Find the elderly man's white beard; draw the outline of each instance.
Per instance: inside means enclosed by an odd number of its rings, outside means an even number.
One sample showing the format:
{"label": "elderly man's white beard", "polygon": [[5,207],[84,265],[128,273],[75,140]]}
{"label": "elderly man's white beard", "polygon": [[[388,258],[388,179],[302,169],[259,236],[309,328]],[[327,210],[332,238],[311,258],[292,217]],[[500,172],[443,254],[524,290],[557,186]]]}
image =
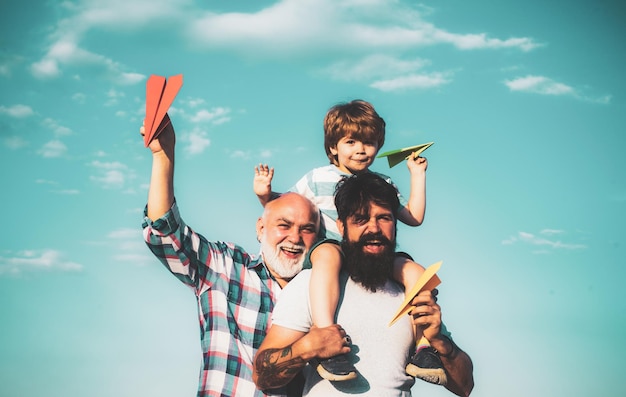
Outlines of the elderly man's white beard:
{"label": "elderly man's white beard", "polygon": [[[261,239],[261,251],[266,265],[279,277],[285,279],[291,279],[301,271],[305,257],[304,253],[306,249],[303,245],[298,245],[283,243],[275,247],[270,246],[267,242],[264,236]],[[288,259],[280,256],[280,251],[282,247],[302,250],[303,254],[297,259]]]}

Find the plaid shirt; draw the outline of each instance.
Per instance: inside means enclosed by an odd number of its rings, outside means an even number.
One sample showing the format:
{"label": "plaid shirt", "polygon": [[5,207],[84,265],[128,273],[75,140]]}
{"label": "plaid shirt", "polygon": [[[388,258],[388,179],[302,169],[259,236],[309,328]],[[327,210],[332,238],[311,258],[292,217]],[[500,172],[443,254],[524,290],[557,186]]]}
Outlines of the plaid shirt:
{"label": "plaid shirt", "polygon": [[195,293],[198,307],[203,363],[199,381],[197,397],[212,396],[265,396],[266,394],[258,390],[252,380],[252,361],[270,325],[273,307],[281,288],[270,275],[259,255],[251,256],[240,247],[231,243],[207,241],[204,237],[196,233],[181,220],[176,202],[162,218],[153,222],[145,215],[143,225],[144,239],[152,252],[178,279],[190,287]]}

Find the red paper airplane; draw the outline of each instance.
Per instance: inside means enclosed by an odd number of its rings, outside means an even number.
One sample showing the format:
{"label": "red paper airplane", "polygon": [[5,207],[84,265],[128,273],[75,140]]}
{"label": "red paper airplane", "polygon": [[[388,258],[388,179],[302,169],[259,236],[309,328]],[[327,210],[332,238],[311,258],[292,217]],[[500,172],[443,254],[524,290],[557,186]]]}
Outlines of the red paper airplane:
{"label": "red paper airplane", "polygon": [[144,143],[146,147],[162,131],[165,126],[159,127],[172,103],[183,84],[183,77],[181,74],[172,76],[168,79],[162,76],[152,75],[149,78],[146,85],[146,107]]}

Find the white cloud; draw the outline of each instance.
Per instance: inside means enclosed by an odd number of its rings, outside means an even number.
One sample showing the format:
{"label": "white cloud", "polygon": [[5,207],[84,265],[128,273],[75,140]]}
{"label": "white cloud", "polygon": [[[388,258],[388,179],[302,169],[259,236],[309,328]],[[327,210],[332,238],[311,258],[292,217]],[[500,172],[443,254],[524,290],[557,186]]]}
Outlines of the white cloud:
{"label": "white cloud", "polygon": [[123,98],[125,97],[125,93],[114,89],[110,89],[106,94],[106,95],[108,99],[105,103],[104,106],[113,106],[119,103],[119,98]]}
{"label": "white cloud", "polygon": [[529,75],[524,77],[520,77],[510,80],[505,80],[504,84],[512,91],[527,92],[543,95],[560,96],[569,96],[579,100],[601,104],[609,104],[612,97],[608,95],[598,97],[594,97],[582,94],[580,90],[565,84],[553,80],[544,76]]}
{"label": "white cloud", "polygon": [[103,162],[96,160],[88,164],[97,170],[98,175],[91,175],[89,179],[99,184],[103,189],[120,189],[124,187],[127,181],[134,178],[134,173],[124,164],[117,162]]}
{"label": "white cloud", "polygon": [[59,137],[60,136],[64,136],[71,135],[73,131],[69,128],[61,125],[55,120],[51,118],[45,118],[42,123],[44,126],[52,130],[55,136]]}
{"label": "white cloud", "polygon": [[146,25],[155,26],[161,26],[165,29],[173,29],[172,21],[179,21],[173,24],[183,26],[186,20],[195,14],[190,10],[191,0],[112,0],[104,1],[80,0],[74,3],[68,2],[61,3],[62,10],[68,17],[59,20],[49,37],[51,44],[46,53],[42,58],[31,65],[31,71],[35,77],[43,79],[59,77],[62,73],[62,68],[69,66],[88,66],[100,68],[105,75],[114,83],[124,85],[135,84],[144,80],[145,76],[141,74],[127,71],[120,64],[105,56],[88,51],[80,46],[83,36],[93,30],[106,31],[110,36],[112,32],[124,32],[143,29]]}
{"label": "white cloud", "polygon": [[451,80],[441,73],[433,73],[429,74],[413,74],[385,80],[376,81],[369,85],[382,91],[395,91],[413,89],[426,89],[433,88],[450,83]]}
{"label": "white cloud", "polygon": [[33,63],[30,69],[32,74],[37,78],[42,79],[53,78],[58,77],[61,73],[57,60],[53,59],[49,57],[45,57],[39,61]]}
{"label": "white cloud", "polygon": [[125,72],[121,72],[118,76],[117,83],[123,85],[133,85],[141,82],[145,80],[146,76],[142,74],[136,73]]}
{"label": "white cloud", "polygon": [[178,102],[187,104],[190,108],[196,108],[204,104],[205,102],[205,100],[201,98],[191,98],[187,99],[182,99]]}
{"label": "white cloud", "polygon": [[[537,252],[544,251],[550,248],[553,250],[559,249],[572,250],[578,250],[587,248],[586,244],[572,243],[564,242],[560,240],[554,240],[537,236],[531,233],[520,231],[516,236],[512,236],[507,239],[502,241],[502,245],[510,245],[518,243],[518,242],[528,244],[534,246],[540,246],[545,248]],[[541,234],[550,236],[564,233],[562,230],[545,229],[541,231]]]}
{"label": "white cloud", "polygon": [[336,62],[321,71],[336,80],[353,81],[366,81],[375,78],[391,77],[414,72],[430,64],[430,62],[419,58],[406,60],[400,59],[396,57],[383,54],[373,54],[357,60],[344,60]]}
{"label": "white cloud", "polygon": [[492,38],[485,33],[473,34],[458,34],[445,31],[423,20],[421,9],[413,6],[405,6],[395,1],[360,1],[357,6],[354,1],[312,0],[282,0],[255,13],[224,13],[206,12],[200,17],[189,23],[188,38],[206,46],[235,50],[245,50],[246,54],[253,52],[258,55],[267,54],[273,56],[289,53],[307,54],[334,51],[356,52],[375,49],[395,50],[442,44],[450,44],[462,50],[516,48],[526,52],[539,46],[529,37],[515,37],[506,39]]}
{"label": "white cloud", "polygon": [[0,275],[5,274],[19,274],[24,272],[28,272],[46,270],[73,271],[80,271],[83,267],[82,265],[74,262],[64,260],[63,255],[60,251],[48,249],[42,250],[30,250],[13,253],[9,253],[9,257],[0,257]]}
{"label": "white cloud", "polygon": [[247,57],[303,59],[307,57],[332,56],[356,56],[374,53],[396,54],[425,46],[450,45],[462,50],[495,49],[512,48],[527,52],[541,45],[528,37],[496,38],[484,33],[457,33],[444,30],[424,20],[430,15],[425,6],[414,4],[406,5],[396,1],[366,0],[280,0],[255,12],[217,12],[210,10],[211,3],[186,0],[126,0],[94,1],[84,0],[77,3],[64,3],[67,17],[59,21],[49,37],[51,44],[42,58],[31,65],[32,74],[40,78],[52,78],[60,76],[64,69],[71,66],[98,67],[116,84],[135,84],[144,80],[144,75],[126,70],[124,66],[105,56],[90,51],[82,46],[83,37],[92,31],[102,31],[113,37],[131,34],[149,29],[169,31],[170,41],[194,45],[199,48],[217,48],[242,54]]}
{"label": "white cloud", "polygon": [[245,159],[250,157],[250,153],[245,151],[239,150],[235,150],[231,152],[230,157],[233,158],[240,158]]}
{"label": "white cloud", "polygon": [[[76,189],[54,189],[56,190],[51,190],[52,193],[64,195],[73,195],[80,194],[80,191]],[[60,184],[56,181],[49,180],[43,179],[37,179],[34,183],[41,185],[47,185],[56,187]]]}
{"label": "white cloud", "polygon": [[49,180],[42,179],[39,179],[35,180],[35,183],[39,184],[56,185],[54,186],[58,185],[58,182]]}
{"label": "white cloud", "polygon": [[5,53],[0,56],[0,76],[9,77],[12,75],[12,70],[17,66],[23,62],[23,57],[16,55],[10,55]]}
{"label": "white cloud", "polygon": [[65,144],[58,140],[52,140],[43,145],[43,147],[37,152],[45,158],[54,158],[63,156],[67,152],[67,148]]}
{"label": "white cloud", "polygon": [[78,103],[83,104],[86,102],[86,95],[82,93],[76,93],[72,95],[72,99]]}
{"label": "white cloud", "polygon": [[202,130],[196,127],[192,132],[183,136],[182,141],[188,144],[184,148],[185,152],[191,155],[196,155],[202,153],[210,144],[210,140],[207,136],[207,132]]}
{"label": "white cloud", "polygon": [[587,98],[588,101],[593,102],[600,104],[608,104],[611,102],[612,98],[612,96],[610,95],[603,95],[605,96],[597,97],[593,97]]}
{"label": "white cloud", "polygon": [[113,29],[126,31],[143,28],[147,25],[159,20],[166,22],[174,20],[180,20],[187,16],[187,12],[192,15],[189,6],[193,4],[192,0],[109,0],[105,1],[88,1],[73,18],[73,22],[79,24],[84,27],[95,26],[100,28]]}
{"label": "white cloud", "polygon": [[193,116],[189,117],[192,122],[197,123],[209,122],[213,124],[222,124],[231,120],[229,115],[231,111],[229,108],[219,107],[215,107],[209,110],[204,109],[197,111]]}
{"label": "white cloud", "polygon": [[522,77],[511,80],[506,80],[505,83],[511,91],[517,91],[528,92],[546,95],[571,95],[575,94],[575,90],[571,87],[555,81],[543,76],[538,76],[531,75]]}
{"label": "white cloud", "polygon": [[0,114],[5,114],[11,117],[18,118],[25,118],[34,115],[34,111],[30,106],[19,104],[8,107],[0,106]]}
{"label": "white cloud", "polygon": [[114,246],[113,252],[115,252],[113,259],[120,261],[132,263],[140,265],[154,261],[154,259],[144,242],[142,235],[142,230],[138,228],[122,228],[110,232],[107,236],[107,241]]}
{"label": "white cloud", "polygon": [[62,74],[60,65],[69,66],[88,67],[97,70],[115,84],[124,85],[128,85],[135,84],[144,80],[146,76],[136,73],[131,73],[123,71],[123,66],[109,58],[102,55],[91,52],[80,47],[76,41],[78,39],[77,35],[72,34],[54,43],[40,61],[34,62],[31,66],[31,72],[36,78],[43,79],[49,79],[58,77]]}
{"label": "white cloud", "polygon": [[525,37],[519,38],[511,38],[503,40],[496,38],[489,38],[485,33],[475,34],[456,34],[443,31],[444,30],[434,29],[433,34],[437,41],[449,43],[462,50],[489,49],[517,48],[523,51],[530,51],[542,45],[535,42],[530,38]]}
{"label": "white cloud", "polygon": [[54,193],[64,195],[75,195],[80,194],[80,191],[76,189],[64,189],[62,190],[56,190],[52,192]]}
{"label": "white cloud", "polygon": [[4,139],[4,145],[10,149],[15,150],[19,149],[28,145],[28,142],[18,136],[11,136],[13,137],[8,137]]}
{"label": "white cloud", "polygon": [[540,231],[540,234],[548,235],[552,236],[551,235],[563,234],[564,232],[563,230],[551,229],[544,229]]}
{"label": "white cloud", "polygon": [[418,58],[410,59],[403,59],[383,54],[375,54],[356,60],[342,60],[320,71],[336,80],[364,82],[371,87],[383,91],[396,91],[418,89],[424,90],[438,87],[451,82],[451,72],[425,72],[420,70],[430,65],[430,61]]}

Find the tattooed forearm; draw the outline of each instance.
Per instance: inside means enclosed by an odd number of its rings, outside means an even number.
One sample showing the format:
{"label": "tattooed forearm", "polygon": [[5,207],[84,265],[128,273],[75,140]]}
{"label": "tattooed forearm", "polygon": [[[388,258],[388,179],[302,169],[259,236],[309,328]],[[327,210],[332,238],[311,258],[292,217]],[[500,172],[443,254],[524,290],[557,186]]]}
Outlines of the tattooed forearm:
{"label": "tattooed forearm", "polygon": [[302,358],[292,356],[292,351],[291,346],[279,349],[268,349],[257,353],[255,365],[258,376],[257,381],[257,386],[262,390],[267,389],[271,389],[283,386],[293,379],[296,374],[307,364]]}

